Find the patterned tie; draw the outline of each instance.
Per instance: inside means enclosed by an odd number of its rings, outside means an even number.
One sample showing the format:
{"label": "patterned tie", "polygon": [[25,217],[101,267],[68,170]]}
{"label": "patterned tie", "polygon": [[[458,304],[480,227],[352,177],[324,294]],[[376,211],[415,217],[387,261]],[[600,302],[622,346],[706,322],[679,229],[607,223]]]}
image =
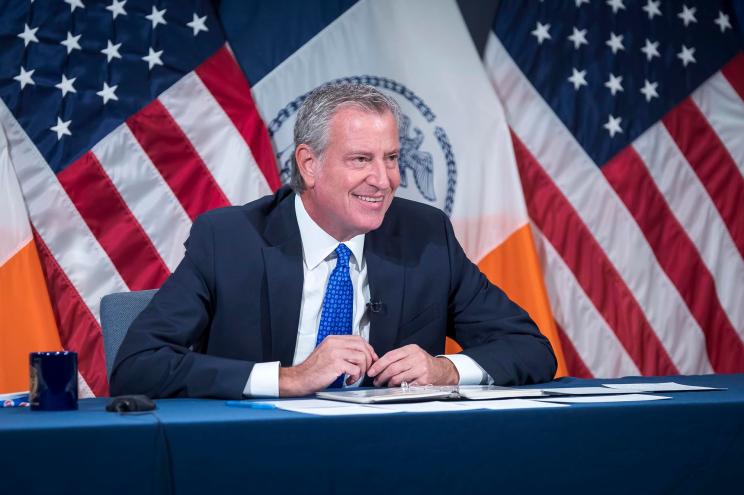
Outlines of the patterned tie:
{"label": "patterned tie", "polygon": [[[337,255],[337,263],[329,279],[325,295],[323,300],[321,317],[316,342],[316,348],[328,335],[352,335],[353,305],[353,288],[349,271],[349,263],[351,252],[345,244],[339,244],[335,251]],[[341,388],[343,383],[344,375],[340,375],[328,388]]]}

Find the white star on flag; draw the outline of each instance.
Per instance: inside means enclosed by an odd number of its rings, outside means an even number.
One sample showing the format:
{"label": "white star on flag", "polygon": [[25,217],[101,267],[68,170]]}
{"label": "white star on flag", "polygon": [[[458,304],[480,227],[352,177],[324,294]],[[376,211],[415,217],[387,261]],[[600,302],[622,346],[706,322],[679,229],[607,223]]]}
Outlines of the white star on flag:
{"label": "white star on flag", "polygon": [[644,87],[640,91],[645,97],[647,102],[650,102],[651,99],[655,97],[658,98],[659,96],[657,92],[658,82],[654,82],[652,83],[646,79],[644,82]]}
{"label": "white star on flag", "polygon": [[622,117],[614,117],[613,115],[609,115],[608,122],[602,126],[609,132],[611,139],[617,133],[621,133],[623,132],[620,126],[620,122],[622,121]]}
{"label": "white star on flag", "polygon": [[641,9],[647,13],[649,19],[652,20],[655,15],[663,16],[659,8],[660,2],[659,0],[647,0],[646,5]]}
{"label": "white star on flag", "polygon": [[588,44],[586,37],[587,30],[585,29],[579,30],[574,26],[572,35],[569,36],[568,39],[573,42],[575,50],[577,49],[583,44]]}
{"label": "white star on flag", "polygon": [[695,23],[698,21],[695,17],[696,7],[689,8],[685,5],[683,5],[683,10],[677,15],[683,21],[685,28],[691,23]]}
{"label": "white star on flag", "polygon": [[126,5],[126,0],[112,0],[111,5],[107,6],[105,9],[111,11],[114,19],[119,15],[128,15],[124,8],[125,3]]}
{"label": "white star on flag", "polygon": [[34,42],[38,43],[38,39],[35,34],[38,29],[38,27],[31,29],[28,24],[24,24],[24,31],[16,36],[24,40],[24,47],[28,46],[29,43]]}
{"label": "white star on flag", "polygon": [[76,79],[75,77],[68,79],[63,73],[60,83],[56,84],[55,87],[61,90],[63,98],[68,92],[77,93],[73,85]]}
{"label": "white star on flag", "polygon": [[106,48],[100,51],[107,56],[107,62],[110,62],[114,58],[122,58],[118,51],[122,44],[123,43],[119,43],[115,45],[108,39]]}
{"label": "white star on flag", "polygon": [[689,63],[696,63],[694,56],[695,48],[688,48],[684,45],[682,45],[682,50],[676,55],[682,62],[685,68]]}
{"label": "white star on flag", "polygon": [[614,14],[616,14],[620,9],[625,10],[625,7],[623,3],[623,0],[607,0],[607,5],[611,7]]}
{"label": "white star on flag", "polygon": [[149,69],[150,70],[156,65],[164,65],[160,58],[163,53],[163,50],[155,52],[151,47],[148,48],[149,52],[147,56],[141,58],[148,63]]}
{"label": "white star on flag", "polygon": [[74,49],[81,50],[79,42],[81,35],[73,36],[71,32],[67,31],[67,39],[59,43],[67,48],[67,54],[71,53]]}
{"label": "white star on flag", "polygon": [[35,71],[35,70],[26,71],[22,65],[20,68],[20,72],[16,77],[12,78],[20,83],[22,90],[27,84],[34,85],[36,84],[31,77]]}
{"label": "white star on flag", "polygon": [[718,17],[714,22],[719,25],[720,29],[722,33],[731,28],[731,25],[729,20],[729,16],[725,14],[721,11],[719,11],[719,15]]}
{"label": "white star on flag", "polygon": [[209,31],[205,24],[207,18],[206,16],[198,17],[195,12],[193,15],[193,20],[186,25],[193,29],[193,36],[197,36],[200,31]]}
{"label": "white star on flag", "polygon": [[641,51],[647,56],[647,61],[651,61],[654,56],[659,57],[660,55],[658,50],[659,42],[657,41],[652,42],[646,38],[644,47],[641,48]]}
{"label": "white star on flag", "polygon": [[550,24],[543,25],[538,21],[535,29],[530,33],[537,38],[538,44],[542,44],[543,41],[547,39],[551,39],[549,32]]}
{"label": "white star on flag", "polygon": [[610,73],[608,81],[603,84],[612,92],[610,93],[614,96],[618,92],[622,92],[623,88],[621,84],[622,80],[622,76],[616,76]]}
{"label": "white star on flag", "polygon": [[115,93],[119,85],[107,86],[109,85],[104,81],[102,90],[96,93],[98,96],[102,97],[104,106],[110,100],[118,101],[118,98]]}
{"label": "white star on flag", "polygon": [[587,3],[588,4],[590,0],[575,0],[576,5],[577,9],[579,6],[580,8],[583,3]]}
{"label": "white star on flag", "polygon": [[84,9],[85,7],[82,2],[81,0],[64,0],[64,2],[70,5],[70,12],[74,12],[75,9],[79,7],[80,8]]}
{"label": "white star on flag", "polygon": [[582,86],[588,85],[585,78],[586,74],[586,70],[579,71],[575,68],[572,69],[572,75],[567,80],[573,84],[576,91]]}
{"label": "white star on flag", "polygon": [[155,29],[159,23],[165,25],[168,23],[164,20],[164,16],[166,9],[158,11],[154,5],[152,7],[152,13],[144,17],[152,22],[152,28]]}
{"label": "white star on flag", "polygon": [[612,50],[613,54],[620,50],[625,50],[622,42],[624,35],[617,35],[614,33],[610,33],[610,39],[606,43]]}
{"label": "white star on flag", "polygon": [[71,135],[71,131],[69,129],[70,124],[72,120],[63,121],[58,116],[57,120],[57,124],[49,128],[57,134],[57,140],[61,140],[62,136],[67,135]]}

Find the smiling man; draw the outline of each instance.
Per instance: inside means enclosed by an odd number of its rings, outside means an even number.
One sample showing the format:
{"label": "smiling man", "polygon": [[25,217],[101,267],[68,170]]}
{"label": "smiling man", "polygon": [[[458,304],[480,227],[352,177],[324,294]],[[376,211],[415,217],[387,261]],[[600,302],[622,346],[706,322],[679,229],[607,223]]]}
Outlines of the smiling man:
{"label": "smiling man", "polygon": [[[153,397],[217,397],[221,398],[303,396],[330,387],[397,386],[404,382],[424,384],[522,384],[551,380],[557,366],[550,346],[526,313],[492,285],[466,257],[445,214],[434,208],[393,196],[400,182],[398,123],[400,113],[396,102],[368,85],[326,85],[311,92],[299,110],[294,132],[295,144],[291,187],[246,205],[210,211],[195,221],[182,262],[131,327],[119,351],[111,378],[112,394],[143,393]],[[464,349],[459,355],[443,355],[446,335],[456,339]]]}

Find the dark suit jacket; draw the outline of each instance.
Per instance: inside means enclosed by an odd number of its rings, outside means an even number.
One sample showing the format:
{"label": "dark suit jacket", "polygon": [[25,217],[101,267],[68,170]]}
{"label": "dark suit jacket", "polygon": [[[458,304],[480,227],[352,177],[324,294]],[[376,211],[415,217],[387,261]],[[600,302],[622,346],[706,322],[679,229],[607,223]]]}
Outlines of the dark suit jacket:
{"label": "dark suit jacket", "polygon": [[[111,377],[111,394],[142,393],[156,398],[174,396],[240,398],[254,363],[279,360],[284,367],[292,364],[297,335],[303,284],[302,245],[294,207],[294,194],[286,187],[274,194],[243,206],[214,210],[200,216],[194,223],[182,262],[131,326],[118,353]],[[371,300],[381,302],[379,311],[370,313],[370,343],[379,356],[395,348],[414,342],[433,355],[443,354],[446,334],[457,340],[469,355],[491,375],[497,384],[512,385],[552,380],[557,365],[550,345],[526,313],[489,282],[466,257],[445,214],[435,208],[396,197],[392,203],[380,228],[367,234],[364,249]]]}

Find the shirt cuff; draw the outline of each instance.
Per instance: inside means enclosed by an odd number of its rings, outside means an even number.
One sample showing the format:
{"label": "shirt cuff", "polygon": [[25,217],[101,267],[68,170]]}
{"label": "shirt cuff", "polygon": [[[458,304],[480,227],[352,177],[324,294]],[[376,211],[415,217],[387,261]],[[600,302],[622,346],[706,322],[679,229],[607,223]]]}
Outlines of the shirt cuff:
{"label": "shirt cuff", "polygon": [[491,376],[479,365],[470,357],[463,354],[454,354],[450,355],[441,355],[436,357],[445,357],[451,361],[459,373],[459,385],[470,385],[493,384],[494,382]]}
{"label": "shirt cuff", "polygon": [[279,398],[279,369],[280,361],[272,362],[256,363],[253,367],[243,392],[244,397],[259,398]]}

